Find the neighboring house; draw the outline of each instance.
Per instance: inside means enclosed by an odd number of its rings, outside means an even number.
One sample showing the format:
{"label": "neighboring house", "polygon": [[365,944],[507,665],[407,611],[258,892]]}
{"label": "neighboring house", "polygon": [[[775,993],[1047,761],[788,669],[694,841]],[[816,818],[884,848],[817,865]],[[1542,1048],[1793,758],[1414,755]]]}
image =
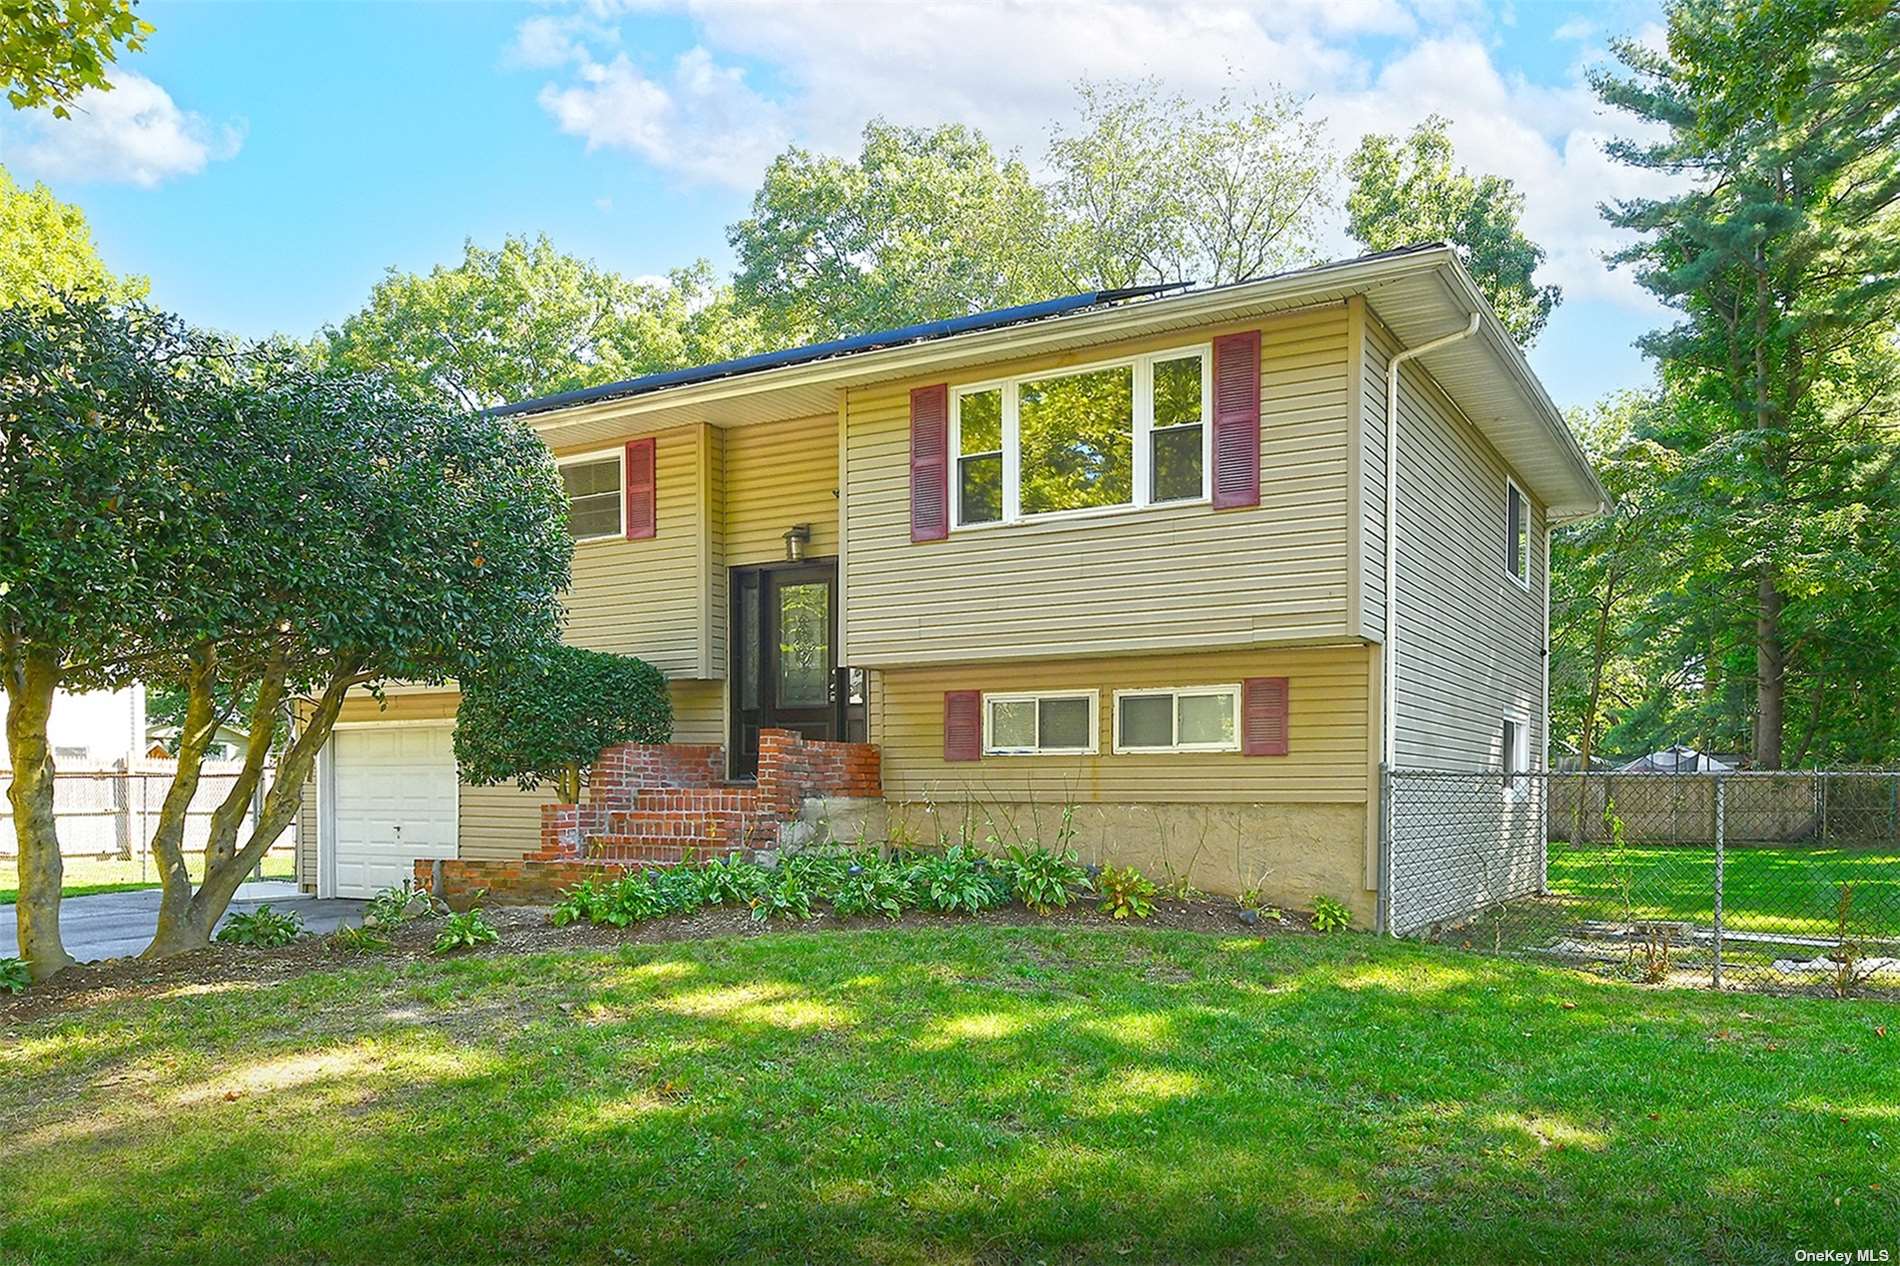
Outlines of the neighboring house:
{"label": "neighboring house", "polygon": [[[644,657],[672,678],[677,744],[722,745],[733,778],[793,757],[774,729],[818,740],[863,737],[878,750],[891,836],[930,842],[965,822],[1054,843],[1067,804],[1082,851],[1231,893],[1256,884],[1282,902],[1330,893],[1370,917],[1377,885],[1381,763],[1459,770],[1532,769],[1545,749],[1547,533],[1553,521],[1597,512],[1605,497],[1563,419],[1449,247],[1403,250],[1213,289],[1091,294],[527,401],[502,410],[533,424],[561,463],[576,542],[567,636],[576,644]],[[542,838],[540,795],[457,785],[449,739],[454,693],[396,689],[385,711],[366,698],[349,704],[306,804],[305,886],[357,896],[435,857],[505,875],[576,835]],[[692,805],[753,804],[742,789],[711,788]],[[1397,466],[1389,468],[1388,392],[1396,402]],[[595,841],[595,857],[658,856],[614,850],[616,838]]]}

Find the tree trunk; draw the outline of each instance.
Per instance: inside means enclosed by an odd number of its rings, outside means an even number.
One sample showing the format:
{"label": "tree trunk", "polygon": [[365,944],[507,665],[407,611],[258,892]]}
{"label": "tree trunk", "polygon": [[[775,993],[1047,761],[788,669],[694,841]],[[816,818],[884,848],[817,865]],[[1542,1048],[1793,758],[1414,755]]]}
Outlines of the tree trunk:
{"label": "tree trunk", "polygon": [[1579,739],[1580,775],[1579,790],[1573,814],[1571,838],[1573,845],[1580,841],[1584,803],[1582,788],[1586,785],[1594,750],[1594,732],[1601,702],[1602,681],[1606,666],[1611,618],[1616,600],[1616,589],[1620,569],[1613,567],[1606,577],[1603,596],[1599,606],[1597,626],[1593,636],[1592,669],[1590,687]]}
{"label": "tree trunk", "polygon": [[1772,569],[1764,565],[1760,573],[1756,641],[1757,675],[1757,711],[1754,738],[1754,766],[1762,770],[1781,769],[1785,710],[1785,651],[1782,640],[1781,618],[1784,599]]}
{"label": "tree trunk", "polygon": [[191,803],[200,784],[203,760],[217,729],[218,711],[215,698],[216,660],[214,650],[204,646],[193,651],[187,673],[187,705],[180,732],[176,771],[161,805],[151,844],[159,870],[162,890],[155,937],[140,957],[155,958],[208,944],[209,928],[198,929],[192,921],[193,890],[182,844]]}
{"label": "tree trunk", "polygon": [[351,668],[334,678],[321,696],[309,723],[287,750],[265,797],[265,807],[251,836],[241,849],[230,851],[227,844],[222,858],[214,862],[210,856],[218,847],[215,841],[208,847],[207,874],[194,895],[170,922],[163,921],[143,957],[158,958],[205,947],[239,886],[268,848],[287,829],[299,811],[303,786],[312,771],[318,751],[327,742],[348,689],[364,680]]}
{"label": "tree trunk", "polygon": [[34,979],[44,979],[75,962],[63,947],[58,922],[64,871],[57,836],[55,797],[55,769],[46,728],[58,679],[58,661],[47,652],[21,651],[6,664],[5,687],[9,705],[6,726],[11,775],[8,792],[13,811],[18,854],[18,888],[15,913],[19,952]]}

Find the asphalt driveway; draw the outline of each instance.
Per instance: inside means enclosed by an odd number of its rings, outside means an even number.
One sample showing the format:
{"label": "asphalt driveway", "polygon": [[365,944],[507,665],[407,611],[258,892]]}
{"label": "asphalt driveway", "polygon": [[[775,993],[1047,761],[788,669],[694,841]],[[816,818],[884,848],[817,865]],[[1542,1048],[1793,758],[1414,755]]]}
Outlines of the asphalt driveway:
{"label": "asphalt driveway", "polygon": [[[136,955],[147,946],[155,929],[161,893],[157,888],[133,891],[66,897],[61,904],[61,935],[67,952],[80,962]],[[262,881],[241,885],[225,917],[269,903],[275,911],[300,913],[309,931],[320,934],[360,923],[365,901],[342,899],[320,899],[300,893],[292,882]],[[17,930],[12,906],[0,906],[0,957],[17,956]]]}

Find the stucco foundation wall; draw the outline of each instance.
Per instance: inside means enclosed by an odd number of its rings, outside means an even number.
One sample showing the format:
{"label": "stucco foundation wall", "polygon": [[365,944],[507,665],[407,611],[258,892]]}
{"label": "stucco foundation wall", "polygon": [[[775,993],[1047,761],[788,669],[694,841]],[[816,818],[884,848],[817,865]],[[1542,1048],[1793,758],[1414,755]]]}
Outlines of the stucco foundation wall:
{"label": "stucco foundation wall", "polygon": [[[1314,896],[1325,895],[1347,903],[1360,927],[1372,927],[1376,895],[1363,886],[1366,817],[1363,805],[1330,803],[1085,804],[1075,805],[1069,844],[1087,864],[1134,866],[1158,882],[1181,876],[1203,891],[1230,897],[1256,887],[1266,901],[1288,908],[1310,909]],[[1052,847],[1061,839],[1063,807],[1059,802],[972,801],[946,804],[896,803],[887,806],[892,838],[929,846],[966,837],[990,851],[1033,840]]]}

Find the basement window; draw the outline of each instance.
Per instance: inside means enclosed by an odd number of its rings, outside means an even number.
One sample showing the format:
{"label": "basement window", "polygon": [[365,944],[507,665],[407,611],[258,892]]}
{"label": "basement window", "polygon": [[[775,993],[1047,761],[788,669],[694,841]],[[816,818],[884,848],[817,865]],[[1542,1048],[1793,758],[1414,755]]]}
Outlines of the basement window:
{"label": "basement window", "polygon": [[1238,728],[1241,688],[1237,685],[1116,691],[1114,751],[1118,753],[1230,752],[1240,750]]}
{"label": "basement window", "polygon": [[986,755],[1083,755],[1096,753],[1098,691],[1089,690],[1056,692],[984,694],[983,749]]}

